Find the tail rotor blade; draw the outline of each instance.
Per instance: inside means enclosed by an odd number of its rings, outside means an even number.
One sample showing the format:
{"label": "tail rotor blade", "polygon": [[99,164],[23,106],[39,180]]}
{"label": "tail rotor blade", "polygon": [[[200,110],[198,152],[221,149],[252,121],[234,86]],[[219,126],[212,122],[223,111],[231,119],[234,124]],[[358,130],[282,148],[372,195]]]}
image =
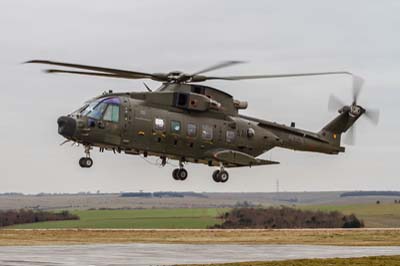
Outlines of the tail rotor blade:
{"label": "tail rotor blade", "polygon": [[344,143],[348,145],[354,145],[355,143],[355,126],[353,125],[347,132],[344,137]]}
{"label": "tail rotor blade", "polygon": [[365,113],[365,116],[372,124],[377,125],[379,122],[380,111],[377,109],[367,109]]}
{"label": "tail rotor blade", "polygon": [[339,99],[335,96],[331,94],[329,98],[328,106],[328,110],[331,111],[336,111],[346,105]]}
{"label": "tail rotor blade", "polygon": [[353,76],[353,104],[356,104],[360,93],[361,92],[364,81],[361,77],[354,75]]}

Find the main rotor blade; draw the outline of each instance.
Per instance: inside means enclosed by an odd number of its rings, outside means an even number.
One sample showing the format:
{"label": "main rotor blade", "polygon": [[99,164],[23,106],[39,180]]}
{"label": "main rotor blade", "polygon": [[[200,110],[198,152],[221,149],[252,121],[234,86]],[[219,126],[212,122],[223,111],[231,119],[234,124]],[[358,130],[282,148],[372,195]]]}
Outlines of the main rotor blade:
{"label": "main rotor blade", "polygon": [[48,69],[44,71],[47,73],[63,73],[72,74],[85,75],[94,76],[109,77],[114,78],[133,79],[140,79],[144,77],[137,76],[139,77],[135,77],[132,75],[128,76],[124,75],[120,75],[105,73],[97,72],[93,72],[75,71],[62,70],[54,69]]}
{"label": "main rotor blade", "polygon": [[244,61],[224,61],[219,63],[204,69],[200,71],[196,72],[190,75],[193,76],[198,75],[203,73],[211,71],[222,68],[237,64],[244,63],[246,62]]}
{"label": "main rotor blade", "polygon": [[346,133],[344,137],[344,140],[345,144],[350,145],[354,145],[355,143],[355,125],[353,125]]}
{"label": "main rotor blade", "polygon": [[333,75],[340,74],[353,75],[352,73],[345,71],[340,71],[336,72],[325,72],[307,73],[287,74],[266,75],[258,75],[240,76],[236,76],[216,77],[207,77],[208,80],[213,80],[211,79],[218,80],[235,80],[256,79],[261,79],[274,78],[295,77],[309,76],[328,75]]}
{"label": "main rotor blade", "polygon": [[152,74],[148,73],[132,71],[117,69],[107,68],[94,66],[75,64],[70,63],[58,62],[43,60],[31,60],[24,63],[31,63],[44,64],[62,66],[66,67],[82,69],[96,71],[110,73],[119,75],[124,76],[127,78],[129,76],[134,76],[134,78],[152,78],[153,76]]}
{"label": "main rotor blade", "polygon": [[354,75],[353,76],[353,104],[356,104],[360,93],[361,92],[364,81],[361,77]]}
{"label": "main rotor blade", "polygon": [[364,114],[365,114],[365,116],[369,121],[375,125],[377,125],[379,122],[380,111],[377,109],[367,109]]}
{"label": "main rotor blade", "polygon": [[331,111],[337,111],[345,105],[342,101],[335,96],[331,94],[329,98],[328,106],[328,110]]}

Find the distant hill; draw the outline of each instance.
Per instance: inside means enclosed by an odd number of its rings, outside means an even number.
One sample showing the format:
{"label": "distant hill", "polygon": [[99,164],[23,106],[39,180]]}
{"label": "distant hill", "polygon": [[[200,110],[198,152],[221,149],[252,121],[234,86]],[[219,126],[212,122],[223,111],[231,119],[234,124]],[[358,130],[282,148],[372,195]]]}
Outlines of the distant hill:
{"label": "distant hill", "polygon": [[189,192],[165,192],[162,191],[158,192],[152,192],[154,193],[148,192],[125,192],[121,193],[120,197],[130,197],[149,198],[153,198],[151,197],[158,198],[175,198],[192,197],[203,198],[207,198],[207,196],[201,193]]}
{"label": "distant hill", "polygon": [[212,192],[156,191],[152,192],[142,191],[126,191],[118,193],[110,193],[97,191],[93,193],[86,192],[76,193],[47,193],[31,194],[9,193],[0,194],[0,210],[19,209],[50,210],[65,210],[106,209],[179,208],[231,208],[238,207],[239,203],[247,202],[251,206],[267,206],[294,205],[298,206],[317,205],[336,205],[374,204],[378,201],[381,203],[392,203],[400,200],[399,192],[389,192],[379,193],[366,191],[362,192],[337,191],[295,192],[284,191],[278,192]]}
{"label": "distant hill", "polygon": [[340,197],[350,197],[369,196],[399,196],[400,198],[400,191],[354,191],[350,192],[345,192],[341,194],[340,193]]}

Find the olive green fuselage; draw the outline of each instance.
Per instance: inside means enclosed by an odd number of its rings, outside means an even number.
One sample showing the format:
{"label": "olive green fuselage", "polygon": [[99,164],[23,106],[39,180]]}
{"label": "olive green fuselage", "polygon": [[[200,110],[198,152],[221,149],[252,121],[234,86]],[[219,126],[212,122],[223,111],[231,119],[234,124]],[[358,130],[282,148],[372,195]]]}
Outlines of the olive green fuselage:
{"label": "olive green fuselage", "polygon": [[[79,114],[72,115],[77,121],[77,129],[72,139],[85,145],[100,147],[102,149],[113,149],[119,152],[123,151],[128,154],[137,154],[152,155],[185,161],[203,163],[213,166],[219,165],[212,152],[216,150],[229,150],[241,152],[255,157],[277,146],[294,150],[311,151],[332,154],[337,154],[341,149],[321,136],[314,133],[249,117],[212,111],[203,112],[187,110],[174,107],[157,106],[144,100],[132,98],[129,94],[115,94],[120,100],[119,121],[106,121],[102,119],[93,120]],[[103,97],[113,97],[112,93]],[[160,120],[162,125],[156,125]]]}

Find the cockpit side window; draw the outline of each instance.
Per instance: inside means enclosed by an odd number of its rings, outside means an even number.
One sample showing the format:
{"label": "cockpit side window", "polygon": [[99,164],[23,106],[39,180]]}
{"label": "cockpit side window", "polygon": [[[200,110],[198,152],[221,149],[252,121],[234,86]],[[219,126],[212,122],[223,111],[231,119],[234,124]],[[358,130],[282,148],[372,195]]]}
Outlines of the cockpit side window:
{"label": "cockpit side window", "polygon": [[88,117],[95,119],[100,119],[102,116],[104,112],[107,107],[107,103],[103,102],[102,102],[95,106],[94,108],[88,115]]}
{"label": "cockpit side window", "polygon": [[119,122],[119,105],[109,104],[103,117],[104,120],[107,121],[115,122]]}
{"label": "cockpit side window", "polygon": [[[104,115],[106,118],[106,114],[108,119],[104,119],[109,121],[118,122],[119,120],[119,111],[120,99],[117,97],[112,97],[110,98],[104,98],[91,102],[81,111],[81,115],[91,117],[89,118],[97,119],[101,119]],[[110,106],[110,111],[108,111],[108,106]],[[104,112],[110,112],[109,114],[107,113],[107,114]]]}

